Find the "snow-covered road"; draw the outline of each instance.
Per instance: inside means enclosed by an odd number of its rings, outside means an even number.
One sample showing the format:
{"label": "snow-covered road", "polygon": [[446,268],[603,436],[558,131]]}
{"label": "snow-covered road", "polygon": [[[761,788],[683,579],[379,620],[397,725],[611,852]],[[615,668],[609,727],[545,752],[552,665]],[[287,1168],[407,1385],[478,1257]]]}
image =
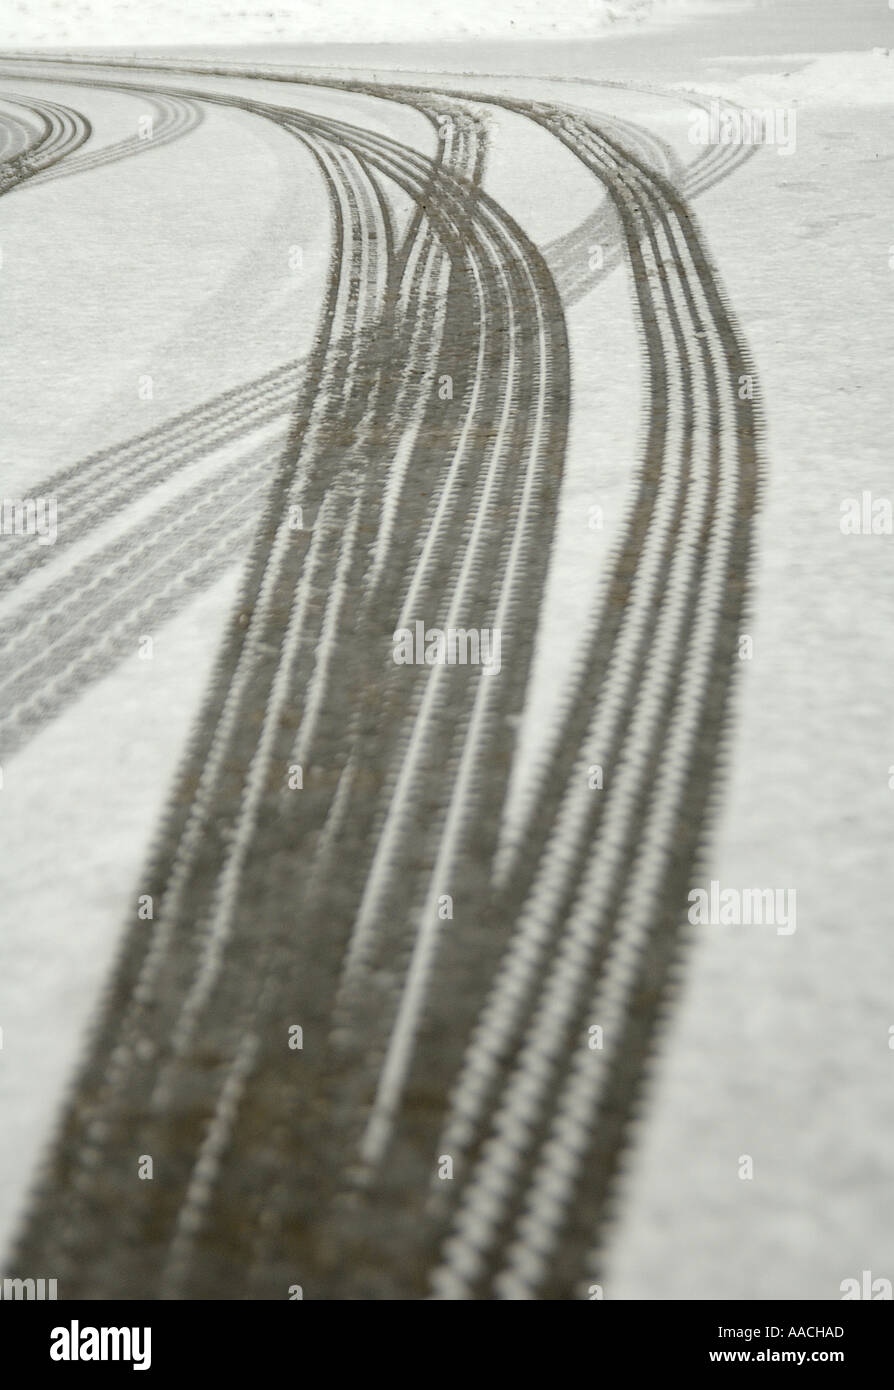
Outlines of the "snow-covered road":
{"label": "snow-covered road", "polygon": [[[11,57],[0,64],[3,417],[2,497],[57,499],[59,535],[2,537],[3,934],[0,938],[0,1227],[12,1268],[53,1270],[63,1295],[283,1297],[299,1264],[308,1296],[492,1298],[619,1297],[837,1298],[842,1279],[894,1266],[886,1157],[894,1127],[890,1037],[891,578],[888,395],[893,60],[883,49],[812,54],[792,0],[779,9],[692,20],[662,44],[639,34],[594,44],[589,68],[534,76],[472,77],[407,50],[397,72],[283,67],[274,54],[62,63]],[[396,664],[391,634],[415,625],[501,637],[501,667]],[[692,137],[723,112],[780,114],[760,144]],[[714,885],[729,907],[717,922],[688,914],[693,889]],[[745,890],[788,913],[743,920]],[[37,1202],[25,1202],[39,1160],[50,1154]],[[154,1155],[158,1178],[139,1181],[139,1156]]]}

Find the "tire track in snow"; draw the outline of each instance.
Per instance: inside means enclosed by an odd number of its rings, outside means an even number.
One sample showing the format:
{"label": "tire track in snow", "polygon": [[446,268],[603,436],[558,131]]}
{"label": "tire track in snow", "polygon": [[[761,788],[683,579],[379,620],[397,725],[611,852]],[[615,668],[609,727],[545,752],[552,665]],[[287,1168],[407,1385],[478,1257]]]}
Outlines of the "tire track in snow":
{"label": "tire track in snow", "polygon": [[[350,296],[347,300],[339,294],[343,275],[336,275],[332,278],[329,302],[317,347],[316,358],[310,379],[318,391],[320,382],[326,374],[328,350],[331,341],[339,348],[333,332],[343,331],[349,342],[356,343],[357,338],[353,331],[354,306]],[[342,202],[335,198],[336,226],[336,237],[334,266],[339,266],[348,262],[356,273],[359,247],[353,244],[345,258],[345,231]],[[269,544],[257,546],[256,552],[258,561],[254,569],[261,571],[257,576],[257,589],[261,591],[269,553]],[[313,391],[308,391],[305,410],[307,428],[320,423],[314,420],[317,404]],[[229,694],[230,674],[228,670],[219,683],[219,694],[225,697]],[[201,749],[197,765],[207,768],[209,750]],[[93,1137],[99,1132],[101,1121],[93,1124]],[[182,838],[182,828],[177,826],[175,832],[177,841]],[[274,515],[267,523],[274,526],[279,518]],[[345,374],[344,369],[335,375],[343,381]],[[237,629],[234,646],[240,645],[238,641],[240,634]],[[158,956],[158,943],[157,938],[154,947],[154,955]],[[302,430],[295,442],[299,443],[306,430]],[[325,165],[325,156],[320,155],[321,165]],[[355,302],[358,296],[354,292],[352,297]],[[330,179],[333,171],[327,169]],[[347,364],[340,362],[342,369]],[[329,376],[333,370],[330,365]],[[278,509],[281,515],[281,503]],[[137,982],[139,994],[139,978]]]}
{"label": "tire track in snow", "polygon": [[167,97],[151,97],[151,133],[133,135],[115,143],[92,150],[88,147],[65,161],[35,174],[29,181],[30,186],[91,171],[164,146],[188,134],[200,124],[203,118],[201,109],[196,102]]}
{"label": "tire track in snow", "polygon": [[[680,360],[702,370],[702,391],[695,393],[708,435],[692,460],[683,513],[671,530],[676,537],[657,623],[632,635],[648,665],[635,680],[635,698],[626,738],[599,728],[601,701],[596,698],[594,726],[580,738],[586,707],[579,699],[556,739],[557,754],[537,803],[542,842],[525,835],[519,854],[543,865],[522,905],[518,933],[469,1053],[445,1140],[478,1153],[434,1286],[441,1297],[467,1297],[488,1287],[500,1297],[580,1297],[581,1238],[591,1245],[620,1141],[619,1111],[628,1112],[676,938],[723,730],[725,700],[732,670],[756,485],[753,414],[735,391],[748,366],[689,215],[671,186],[630,161],[625,174],[617,147],[584,125],[542,118],[609,186],[625,221],[639,293],[651,278],[679,277],[667,306]],[[604,701],[616,722],[629,697],[629,657],[622,656],[623,629],[606,639],[611,587],[579,686],[593,698],[593,662],[608,645],[612,655],[603,665]],[[640,586],[645,566],[621,555],[613,586]],[[606,793],[595,797],[585,789],[587,763],[605,760]],[[562,761],[583,745],[567,787],[564,819],[557,818],[556,792],[563,786]],[[674,355],[667,340],[660,347],[658,415],[670,407],[664,368]],[[650,217],[653,265],[636,265],[644,212]],[[589,1051],[588,1026],[596,1022],[608,1034],[605,1051]],[[616,604],[624,624],[636,624],[636,602]],[[689,456],[699,440],[686,420],[681,432]],[[660,320],[655,299],[643,308],[644,325]],[[580,1186],[588,1189],[590,1227],[580,1211]],[[571,856],[561,832],[577,830]],[[573,1200],[577,1240],[567,1236]],[[565,1073],[569,1077],[555,1107],[555,1088]],[[593,995],[589,1009],[581,1007],[588,983]],[[687,318],[688,349],[678,338]],[[597,1103],[609,1092],[614,1109]]]}
{"label": "tire track in snow", "polygon": [[88,140],[91,133],[90,123],[79,112],[61,104],[31,97],[16,96],[3,92],[3,100],[27,110],[36,116],[40,123],[39,133],[24,149],[0,161],[0,195],[8,194],[38,174],[56,167],[60,162],[71,156]]}
{"label": "tire track in snow", "polygon": [[[406,771],[403,780],[344,749],[346,725],[364,753],[374,733],[364,712],[320,728],[338,621],[369,564],[358,538],[363,508],[348,471],[324,493],[311,544],[322,548],[344,524],[352,544],[329,558],[318,591],[318,671],[310,716],[335,764],[318,768],[328,784],[278,830],[268,816],[255,865],[243,860],[242,900],[285,904],[295,883],[294,844],[315,848],[308,820],[329,829],[325,854],[355,868],[347,883],[317,875],[315,893],[292,931],[241,917],[242,932],[200,1002],[211,1006],[198,1042],[193,1019],[182,1064],[169,1065],[156,1137],[174,1162],[176,1200],[128,1227],[135,1248],[94,1264],[94,1288],[145,1251],[148,1230],[190,1228],[189,1265],[152,1246],[178,1289],[194,1295],[229,1287],[233,1255],[254,1251],[247,1284],[252,1296],[286,1287],[303,1261],[324,1296],[392,1296],[395,1286],[422,1297],[437,1232],[451,1230],[435,1286],[439,1297],[575,1297],[591,1267],[593,1242],[675,950],[676,934],[722,742],[735,637],[742,608],[757,478],[753,408],[733,390],[748,364],[692,217],[677,190],[587,118],[548,105],[451,92],[441,99],[496,104],[540,122],[608,186],[623,227],[649,353],[653,411],[637,505],[562,717],[556,755],[541,780],[538,807],[507,871],[491,883],[503,779],[490,802],[475,784],[473,749],[485,763],[512,745],[484,725],[473,741],[478,694],[469,686],[452,731],[429,719],[426,703],[438,714],[434,681],[412,700],[398,695],[399,732],[381,743]],[[462,846],[478,922],[458,921],[438,945],[440,978],[449,981],[449,999],[426,998],[435,937],[429,924],[406,935],[374,917],[361,950],[358,988],[346,990],[331,1053],[319,1056],[338,945],[356,916],[357,851],[382,853],[388,909],[407,900],[407,882],[431,882],[440,846],[450,847],[450,806],[484,841],[479,858]],[[494,613],[525,531],[519,488],[502,477],[498,432],[466,507],[438,519],[449,477],[441,464],[428,533],[462,540],[461,557],[448,565],[411,545],[412,569],[391,560],[408,540],[395,525],[368,592],[389,597],[429,593],[438,603],[476,577],[468,559],[501,537],[487,500],[502,495],[516,524],[475,600]],[[505,259],[486,195],[464,209],[475,232],[469,267],[479,301],[478,341],[488,320],[513,350],[535,296],[516,255]],[[344,124],[301,118],[311,140],[338,135],[385,177],[440,193],[443,236],[468,254],[460,209],[466,194],[386,138],[353,133]],[[270,1022],[238,1118],[225,1097],[247,1024]],[[447,1203],[426,1200],[443,1121],[463,1159]],[[609,813],[582,804],[579,774],[593,756],[593,740],[604,740]],[[122,1059],[137,1114],[148,1084],[158,1087],[157,1034],[123,1045],[144,1050],[145,1082],[130,1055]],[[368,676],[368,646],[348,613],[338,662],[356,690]],[[214,1185],[201,1191],[201,1230],[192,1239],[191,1154],[204,1153],[202,1133],[215,1152]],[[300,1082],[275,1047],[295,1013],[311,1022]],[[347,786],[381,808],[358,846],[338,802]],[[253,1208],[255,1231],[232,1228],[248,1160],[252,1179],[265,1172],[267,1198]],[[397,850],[411,831],[387,832],[393,815],[429,826],[421,865]],[[431,91],[320,81],[413,104],[433,102]],[[209,1101],[232,1122],[230,1162],[217,1162],[215,1119],[204,1129]],[[330,1173],[332,1152],[350,1154],[370,1116],[364,1165]],[[510,401],[517,377],[529,387],[537,368],[512,363],[493,372]],[[168,980],[187,1000],[201,975],[170,961]],[[586,1048],[588,1022],[605,1020],[607,1047],[595,1055]],[[398,1082],[386,1105],[370,1110],[370,1080]],[[531,415],[506,452],[516,458],[531,446]],[[497,703],[502,715],[524,696],[525,657],[518,688]],[[362,442],[373,443],[377,406],[360,417]],[[248,1158],[254,1133],[272,1136],[273,1151]],[[406,260],[430,272],[432,255],[414,244]],[[89,1190],[94,1149],[83,1151],[80,1186]],[[535,605],[542,578],[521,567]],[[438,806],[425,822],[419,814],[434,785]],[[396,686],[393,669],[374,688],[376,699]],[[246,991],[239,970],[257,971],[257,988]],[[555,837],[564,827],[573,841],[567,858]],[[497,1006],[481,1014],[492,978]],[[394,405],[377,379],[385,419]],[[363,778],[378,767],[378,785],[364,789]],[[453,1084],[467,1038],[466,1069]]]}

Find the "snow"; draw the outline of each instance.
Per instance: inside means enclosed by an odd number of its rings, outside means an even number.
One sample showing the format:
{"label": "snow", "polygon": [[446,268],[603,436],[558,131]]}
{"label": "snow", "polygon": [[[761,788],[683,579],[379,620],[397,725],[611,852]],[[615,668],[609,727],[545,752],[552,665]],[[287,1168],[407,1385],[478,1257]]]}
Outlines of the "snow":
{"label": "snow", "polygon": [[721,95],[726,99],[748,108],[793,105],[809,107],[830,106],[866,107],[894,105],[894,53],[886,47],[878,46],[869,51],[810,54],[776,55],[766,61],[780,68],[778,72],[751,74],[722,84],[722,91],[718,92],[717,85],[684,83],[678,85],[679,90]]}
{"label": "snow", "polygon": [[[762,152],[695,206],[758,367],[767,420],[767,474],[750,623],[756,658],[742,672],[721,809],[705,874],[727,885],[795,885],[800,912],[796,937],[696,930],[626,1171],[605,1283],[608,1298],[837,1297],[840,1281],[867,1268],[890,1278],[889,1157],[894,1124],[888,1039],[894,944],[890,931],[890,680],[894,603],[889,537],[841,537],[837,514],[841,497],[890,494],[891,239],[894,58],[885,50],[763,51],[765,7],[747,58],[717,48],[709,63],[676,51],[668,82],[754,108],[804,107],[794,159]],[[6,348],[8,404],[42,370],[57,374],[89,342],[91,303],[100,302],[106,337],[84,361],[95,376],[42,418],[9,419],[4,463],[26,482],[104,442],[107,428],[124,438],[136,409],[127,344],[145,358],[174,353],[165,415],[183,407],[182,384],[199,400],[300,350],[309,318],[286,315],[270,228],[296,226],[303,212],[284,189],[285,136],[219,114],[189,140],[162,153],[4,198],[6,266],[26,265],[33,234],[21,211],[40,207],[44,239],[55,238],[59,286],[20,274],[28,294],[9,306],[20,349]],[[10,1117],[0,1133],[0,1243],[10,1233],[32,1166],[48,1138],[102,988],[205,683],[237,578],[233,571],[170,625],[154,663],[126,662],[4,769],[5,898],[12,921],[0,943],[0,1110]],[[651,73],[668,54],[649,34],[658,23],[735,8],[624,0],[438,5],[291,5],[262,12],[244,1],[189,10],[160,2],[149,17],[131,6],[93,3],[73,12],[30,4],[7,9],[0,33],[5,45],[339,39],[609,35],[643,20],[636,48],[605,42],[605,74]],[[565,668],[631,493],[642,386],[624,278],[617,274],[568,314],[579,397],[561,503],[561,546],[549,583],[526,731],[548,721],[548,677]],[[43,294],[58,300],[77,271],[78,246],[66,246],[65,226],[103,205],[92,261],[111,256],[126,226],[139,228],[141,261],[113,265],[118,293],[82,295],[82,319],[65,303],[58,334],[45,346],[34,313]],[[542,242],[561,231],[551,219],[584,215],[585,203],[526,207],[522,181],[497,166],[488,185]],[[194,302],[179,304],[182,276],[153,243],[150,203],[157,192],[195,252]],[[227,175],[209,154],[198,194],[186,144],[212,140],[215,122],[227,125],[233,165],[256,170],[234,206]],[[264,333],[215,334],[222,286],[246,325],[261,272],[266,303],[280,302]],[[318,93],[306,100],[373,125],[375,104]],[[188,369],[197,324],[216,348],[199,381]],[[828,0],[801,31],[818,49],[833,27]],[[604,93],[552,83],[553,96],[604,106]],[[131,312],[167,298],[165,323]],[[754,1182],[738,1180],[740,1154],[755,1157]],[[605,507],[605,530],[587,527],[592,504]],[[304,212],[302,238],[314,244],[313,217]],[[685,154],[685,105],[675,118]],[[275,86],[256,94],[286,100]]]}
{"label": "snow", "polygon": [[155,0],[151,7],[135,5],[124,0],[89,0],[73,9],[59,7],[50,0],[19,0],[7,9],[0,24],[0,42],[7,46],[198,43],[246,43],[274,39],[290,42],[398,42],[441,39],[594,37],[644,22],[660,23],[718,8],[718,0],[551,0],[492,0],[484,7],[476,0],[328,0],[292,0],[288,5],[211,0],[186,8],[176,0]]}

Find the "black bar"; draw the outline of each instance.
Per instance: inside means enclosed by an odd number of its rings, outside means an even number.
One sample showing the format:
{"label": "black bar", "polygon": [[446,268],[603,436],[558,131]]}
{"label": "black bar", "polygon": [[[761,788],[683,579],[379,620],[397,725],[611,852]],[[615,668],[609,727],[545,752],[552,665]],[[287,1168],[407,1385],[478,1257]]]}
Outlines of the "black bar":
{"label": "black bar", "polygon": [[[367,1374],[384,1326],[368,1325],[369,1339],[363,1336],[366,1315],[295,1306],[305,1300],[292,1297],[281,1302],[88,1302],[7,1300],[0,1304],[0,1336],[5,1368],[16,1364],[21,1376],[38,1370],[65,1378],[78,1373],[94,1376],[108,1370],[166,1375],[195,1367],[206,1377],[219,1371],[232,1381],[241,1373],[276,1375],[277,1366],[312,1368],[312,1353],[319,1350],[325,1374],[338,1370],[343,1357],[355,1349]],[[821,1365],[849,1373],[885,1365],[891,1347],[891,1305],[867,1307],[863,1302],[612,1302],[595,1299],[572,1315],[517,1329],[497,1319],[499,1343],[489,1342],[501,1358],[516,1347],[526,1358],[539,1339],[556,1372],[554,1332],[560,1327],[561,1362],[571,1375],[574,1333],[583,1337],[579,1350],[594,1376],[618,1365],[633,1375],[651,1370],[713,1372],[731,1365],[757,1373],[778,1365],[795,1371]],[[436,1368],[443,1377],[454,1357],[458,1375],[469,1375],[471,1347],[458,1327],[434,1312],[435,1322],[418,1328],[423,1337],[437,1336]],[[414,1353],[412,1334],[405,1344],[404,1374],[427,1379],[431,1368]],[[138,1330],[135,1337],[118,1336],[117,1329]],[[108,1359],[85,1359],[104,1348]],[[483,1330],[472,1323],[469,1333]],[[443,1336],[455,1329],[460,1337]]]}

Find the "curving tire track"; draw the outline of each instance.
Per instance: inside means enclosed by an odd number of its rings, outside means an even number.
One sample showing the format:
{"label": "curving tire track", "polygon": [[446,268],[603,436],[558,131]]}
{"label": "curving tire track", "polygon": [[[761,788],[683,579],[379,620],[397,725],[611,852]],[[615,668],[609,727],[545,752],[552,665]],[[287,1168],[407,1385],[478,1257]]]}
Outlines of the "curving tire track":
{"label": "curving tire track", "polygon": [[[516,930],[469,1049],[443,1140],[444,1150],[469,1158],[471,1168],[434,1285],[439,1296],[560,1297],[586,1296],[584,1269],[617,1155],[624,1115],[628,1112],[671,960],[724,731],[725,704],[735,653],[757,480],[754,410],[736,394],[739,378],[750,370],[690,216],[672,186],[630,160],[620,161],[618,148],[585,122],[538,117],[608,184],[624,223],[649,346],[655,404],[641,495],[582,666],[579,690],[557,732],[550,769],[533,801],[538,811],[502,881],[512,885],[497,909],[517,913]],[[593,796],[586,779],[591,762],[604,764],[606,793]],[[604,1050],[588,1049],[588,1028],[597,1023],[605,1032]],[[667,369],[677,360],[684,371],[673,379]]]}
{"label": "curving tire track", "polygon": [[39,137],[40,129],[17,113],[1,112],[0,120],[0,162],[6,162],[24,152]]}
{"label": "curving tire track", "polygon": [[[425,162],[411,155],[406,161],[406,166],[402,170],[393,159],[387,165],[387,170],[392,176],[404,179],[409,187],[416,178],[416,186],[420,194],[426,194],[430,187],[430,170],[425,167]],[[479,275],[487,273],[489,280],[493,281],[497,273],[494,267],[499,265],[499,260],[493,261],[495,253],[491,239],[500,223],[500,219],[493,209],[488,209],[488,217],[495,225],[488,235],[479,234],[481,245],[477,252],[479,260]],[[496,458],[491,464],[489,481],[488,485],[492,496],[495,500],[499,498],[501,494],[510,497],[519,492],[519,482],[511,478],[504,478],[505,470],[505,462],[501,462],[500,468],[495,468]],[[477,527],[473,527],[475,545],[471,552],[479,566],[490,556],[482,555],[482,551],[491,548],[484,545],[486,536],[479,517]],[[454,188],[450,187],[450,194],[455,206],[455,214],[457,218],[466,216],[468,211],[466,207],[467,197],[465,188]],[[499,382],[499,373],[489,378],[491,383],[489,392],[480,393],[480,404],[487,407],[485,419],[489,418],[492,413],[492,401],[487,398],[489,393],[491,397],[495,388],[494,381]],[[343,391],[349,380],[349,371],[341,362],[336,352],[333,375],[340,377]],[[330,488],[324,500],[324,505],[328,504],[333,512],[340,506],[344,505],[339,496],[337,488]],[[314,532],[314,539],[313,544],[322,547],[322,542],[320,538],[326,536],[325,515],[318,517]],[[501,356],[505,356],[506,348],[501,335],[494,331],[493,336],[493,346],[487,350],[492,353],[495,349]],[[463,521],[463,516],[468,517],[469,499],[459,513],[459,520],[460,530],[468,530],[468,521]],[[196,997],[194,993],[187,995],[185,1012],[188,1017],[190,1013],[190,999],[192,999],[192,1011],[195,1012],[195,1003]],[[208,979],[207,973],[200,968],[199,972],[194,977],[194,983],[198,981],[201,991],[203,987],[202,982]],[[510,282],[505,273],[501,271],[500,285],[503,293],[506,294]],[[404,525],[401,529],[405,535],[415,534],[418,528]],[[499,574],[501,566],[491,559],[491,568],[494,573],[494,580]],[[215,931],[217,931],[217,942],[219,946],[219,923],[216,929],[212,921],[211,941],[215,942]],[[457,152],[461,154],[464,146],[467,142],[461,139],[456,139]],[[481,312],[481,326],[494,316],[489,313]],[[515,431],[508,432],[504,430],[508,441],[517,436],[517,426]],[[526,378],[518,373],[518,384],[524,389]],[[506,456],[506,440],[503,440],[503,453],[499,456],[502,461]],[[352,505],[352,515],[357,516],[357,505],[355,501]],[[428,257],[424,263],[428,270],[431,265],[431,257]],[[380,150],[379,156],[382,163],[387,164]],[[437,562],[437,548],[436,546],[433,559]],[[449,521],[449,507],[444,519]],[[217,820],[219,803],[215,802]],[[209,987],[206,982],[203,989],[207,992]],[[388,149],[388,155],[393,156],[393,150]],[[164,1084],[169,1088],[171,1083],[167,1080]],[[456,223],[452,233],[456,237]],[[453,468],[455,473],[457,466],[455,459]],[[132,1095],[132,1087],[128,1086],[128,1092]],[[561,323],[561,314],[557,319]],[[343,569],[340,563],[337,569]],[[244,804],[240,796],[240,805]],[[513,275],[517,273],[513,267]],[[357,335],[352,335],[355,341]],[[343,551],[343,556],[349,552]],[[181,1032],[181,1046],[183,1045]],[[515,317],[518,318],[518,310]],[[165,998],[169,997],[166,992]],[[208,958],[206,953],[206,963]]]}
{"label": "curving tire track", "polygon": [[[228,400],[241,405],[240,415],[247,433],[279,415],[284,419],[292,404],[294,387],[289,364],[274,376],[277,389],[268,392],[265,378],[195,411],[150,435],[123,447],[137,456],[138,492],[171,476],[173,462],[189,462],[241,433],[231,421],[232,410],[222,409]],[[41,495],[61,496],[65,519],[64,542],[82,538],[93,521],[105,520],[133,497],[134,468],[127,469],[121,451],[105,451],[107,467],[94,473],[95,459],[89,459],[40,486]],[[565,304],[574,303],[621,260],[620,227],[612,204],[545,250],[545,255]],[[635,151],[680,183],[681,171],[669,146],[624,121],[599,119],[602,127],[622,138],[626,151]],[[156,145],[181,133],[176,114],[185,112],[187,130],[202,117],[199,102],[170,94],[152,94],[151,89],[105,83],[104,88],[141,94],[156,112],[175,114],[170,133],[163,123],[155,133]],[[0,560],[0,583],[18,568],[19,575],[54,558],[56,551],[33,548],[11,552],[6,567]],[[147,146],[134,137],[93,156],[73,156],[62,169],[75,172],[86,158],[104,161]],[[12,722],[19,730],[3,742],[7,758],[17,750],[23,738],[43,726],[40,718],[23,727],[19,715]],[[179,454],[175,437],[182,423],[197,434],[200,423],[211,427],[201,432],[201,446]],[[77,664],[78,672],[103,674],[109,665],[110,643],[97,641],[96,650],[101,647],[105,657],[92,668],[88,650]],[[385,222],[385,240],[393,236],[388,225],[387,201],[367,168],[365,177],[372,187]],[[595,237],[601,246],[607,243],[605,261],[594,274],[587,261]],[[90,486],[96,504],[85,525],[80,509],[82,488]],[[165,468],[157,475],[147,470],[157,449],[166,451]],[[64,708],[64,703],[42,700],[42,708],[52,716]],[[124,637],[115,649],[122,655],[130,649],[131,637]],[[177,586],[184,602],[195,590],[194,586]],[[405,452],[399,430],[393,447]],[[401,360],[403,344],[395,341],[395,356]],[[708,153],[707,158],[727,152],[728,146]],[[67,689],[77,691],[77,680],[69,680]],[[177,610],[163,607],[153,611],[173,613]],[[201,584],[201,569],[194,576]]]}
{"label": "curving tire track", "polygon": [[27,110],[38,118],[39,130],[21,150],[0,161],[0,195],[7,194],[27,181],[55,167],[72,155],[89,139],[91,128],[89,121],[78,112],[62,104],[31,97],[13,96],[4,92],[3,100]]}
{"label": "curving tire track", "polygon": [[[706,192],[731,175],[756,153],[756,147],[739,145],[709,146],[684,167],[668,142],[644,133],[631,123],[576,107],[562,105],[564,110],[574,112],[583,120],[597,121],[600,128],[623,152],[666,178],[689,200]],[[545,248],[544,252],[565,304],[569,307],[578,302],[624,261],[626,253],[625,238],[615,204],[610,198],[607,204]],[[588,81],[585,85],[647,92],[653,95],[683,99],[682,94],[647,85]],[[710,111],[710,100],[698,94],[686,92],[685,101],[691,106]],[[591,265],[593,247],[599,247],[601,254]]]}
{"label": "curving tire track", "polygon": [[180,98],[150,96],[152,126],[151,134],[144,135],[136,134],[95,150],[87,149],[65,161],[35,174],[29,182],[31,186],[91,171],[169,144],[196,129],[203,119],[202,110],[198,103]]}
{"label": "curving tire track", "polygon": [[29,602],[19,605],[2,627],[6,665],[0,680],[0,745],[9,759],[34,735],[137,648],[140,634],[156,631],[246,553],[282,443],[279,438],[242,454],[96,551]]}
{"label": "curving tire track", "polygon": [[[323,384],[327,375],[331,380],[331,385],[338,388],[334,398],[340,407],[344,404],[352,354],[356,349],[358,338],[355,328],[356,291],[350,291],[342,296],[339,292],[345,277],[341,275],[334,280],[329,307],[324,318],[322,335],[316,356],[316,372],[311,371],[311,379]],[[334,167],[321,152],[320,161],[330,180],[330,187],[333,191],[333,205],[336,217],[336,244],[340,264],[345,243],[344,199],[336,194],[333,167],[344,173],[345,166],[336,161]],[[316,411],[313,394],[308,391],[306,413],[308,426],[316,425],[318,435],[326,423],[315,420]],[[348,262],[356,275],[363,249],[356,235],[348,257]],[[261,569],[267,565],[267,547],[260,552]],[[348,351],[342,349],[339,332],[347,342]],[[358,205],[355,199],[351,209],[357,215]],[[220,685],[223,690],[230,682],[226,681]]]}
{"label": "curving tire track", "polygon": [[[7,757],[127,654],[148,624],[173,618],[186,602],[247,554],[252,531],[263,507],[264,485],[273,470],[281,447],[271,443],[228,466],[93,555],[23,608],[18,606],[7,621],[9,666],[0,686],[7,703],[0,721],[0,739]],[[57,557],[55,551],[80,540],[147,491],[164,483],[190,463],[274,421],[283,422],[292,409],[301,376],[301,363],[290,364],[118,448],[104,451],[44,482],[41,493],[59,497],[65,524],[54,550],[15,548],[0,571],[0,582],[22,577]],[[383,201],[377,189],[375,206],[357,169],[339,170],[347,190],[345,204],[354,220],[356,274],[381,279],[381,266],[362,267],[361,203],[364,218],[383,217]],[[360,299],[341,326],[343,339],[350,344],[364,326],[356,320]],[[186,111],[194,103],[168,97]],[[16,654],[36,653],[17,665]],[[358,354],[352,346],[349,353],[352,365]],[[389,246],[390,228],[383,240]]]}
{"label": "curving tire track", "polygon": [[[758,481],[755,405],[739,399],[739,378],[753,373],[684,195],[625,133],[570,108],[473,94],[312,78],[307,81],[410,103],[450,132],[434,160],[344,122],[209,93],[286,125],[312,151],[329,186],[336,237],[330,297],[307,376],[305,405],[267,502],[244,591],[148,882],[160,922],[131,932],[88,1063],[19,1255],[24,1264],[58,1268],[68,1291],[90,1296],[280,1296],[298,1278],[315,1297],[586,1298],[608,1191],[677,949],[679,926],[722,751],[735,644],[743,609]],[[500,827],[552,536],[567,409],[567,352],[561,303],[543,258],[480,186],[485,103],[537,120],[608,189],[632,269],[649,369],[650,422],[637,498],[520,835],[507,841]],[[508,680],[438,666],[411,673],[389,663],[389,632],[417,616],[439,626],[503,626]],[[418,204],[403,248],[396,248],[386,204],[391,182]],[[164,1189],[129,1176],[136,1147],[166,1156]],[[439,419],[429,386],[451,366],[462,386]],[[284,512],[300,500],[312,529],[290,535]],[[605,791],[594,796],[585,779],[593,760],[605,766]],[[305,1027],[305,1052],[291,1055],[285,1039],[293,1022]],[[455,1159],[454,1182],[436,1181],[436,1155]],[[435,916],[443,891],[455,899],[449,930]],[[300,794],[283,786],[295,762],[307,778]],[[116,1247],[100,1250],[96,1238],[115,1223]],[[587,1048],[591,1024],[604,1028],[604,1048]],[[405,374],[391,368],[396,343],[408,353]]]}
{"label": "curving tire track", "polygon": [[304,364],[297,358],[255,380],[227,392],[121,444],[97,452],[45,478],[36,490],[40,496],[56,496],[62,523],[54,547],[18,548],[0,554],[0,592],[10,590],[38,569],[57,560],[69,545],[84,541],[98,527],[156,487],[165,484],[192,463],[260,429],[288,417],[302,384]]}

